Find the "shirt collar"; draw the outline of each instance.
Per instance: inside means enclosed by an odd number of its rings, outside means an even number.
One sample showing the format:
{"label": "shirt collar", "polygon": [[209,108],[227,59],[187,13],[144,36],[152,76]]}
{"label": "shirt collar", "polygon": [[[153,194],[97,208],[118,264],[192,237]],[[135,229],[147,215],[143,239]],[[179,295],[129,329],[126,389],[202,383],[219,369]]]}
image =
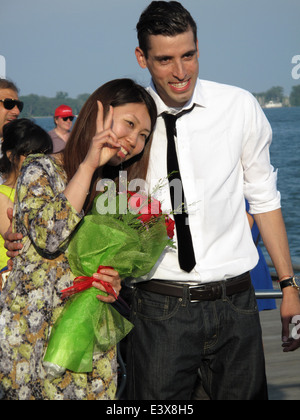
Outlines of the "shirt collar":
{"label": "shirt collar", "polygon": [[154,99],[157,107],[158,115],[159,117],[163,112],[176,113],[182,110],[190,108],[194,104],[200,107],[206,107],[205,94],[204,96],[203,87],[200,79],[197,80],[193,95],[189,102],[181,109],[176,109],[176,112],[175,112],[174,108],[169,108],[163,101],[158,94],[152,78],[148,91]]}

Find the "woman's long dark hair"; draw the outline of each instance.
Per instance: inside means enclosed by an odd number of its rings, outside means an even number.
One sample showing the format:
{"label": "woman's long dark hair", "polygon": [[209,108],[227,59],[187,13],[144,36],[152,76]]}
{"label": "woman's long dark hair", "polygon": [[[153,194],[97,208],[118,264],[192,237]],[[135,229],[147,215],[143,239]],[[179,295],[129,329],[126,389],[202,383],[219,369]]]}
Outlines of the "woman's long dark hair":
{"label": "woman's long dark hair", "polygon": [[[96,120],[98,109],[97,101],[101,101],[104,109],[104,118],[107,114],[110,106],[116,107],[131,103],[140,103],[145,104],[148,110],[151,121],[151,132],[154,128],[157,117],[157,109],[154,100],[144,88],[130,79],[118,79],[109,82],[97,89],[88,99],[80,112],[72,130],[70,137],[64,150],[64,167],[69,181],[70,181],[85,158],[90,147],[91,141],[95,134],[96,130]],[[139,178],[145,180],[147,172],[151,145],[151,140],[148,140],[142,153],[124,164],[122,170],[127,170],[127,177],[129,182],[133,179]],[[99,171],[96,170],[92,181],[91,192],[84,206],[84,211],[88,210],[96,195],[96,185],[99,178]],[[116,180],[119,173],[120,167],[110,167],[107,165],[104,169],[104,177]]]}
{"label": "woman's long dark hair", "polygon": [[17,119],[4,125],[3,130],[3,140],[1,146],[2,152],[2,156],[0,160],[0,172],[4,179],[14,173],[18,176],[18,168],[21,156],[27,156],[30,154],[43,153],[47,154],[52,152],[52,140],[46,131],[32,121],[24,118],[22,119]]}

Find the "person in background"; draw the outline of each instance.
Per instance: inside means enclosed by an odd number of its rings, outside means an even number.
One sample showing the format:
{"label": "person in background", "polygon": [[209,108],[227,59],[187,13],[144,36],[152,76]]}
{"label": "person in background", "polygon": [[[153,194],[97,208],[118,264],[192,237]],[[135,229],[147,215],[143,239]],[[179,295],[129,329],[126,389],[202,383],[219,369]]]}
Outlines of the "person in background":
{"label": "person in background", "polygon": [[[23,108],[23,102],[19,100],[18,94],[19,90],[15,84],[9,80],[0,78],[0,158],[2,155],[1,150],[1,146],[3,134],[3,128],[5,124],[18,118]],[[2,177],[0,171],[0,184],[3,182]]]}
{"label": "person in background", "polygon": [[55,128],[48,132],[52,140],[53,144],[53,154],[59,153],[63,151],[69,138],[72,126],[72,123],[75,117],[73,113],[72,108],[66,105],[61,105],[56,108],[54,115],[54,120]]}
{"label": "person in background", "polygon": [[5,124],[3,128],[2,153],[0,160],[0,171],[3,177],[4,182],[0,187],[0,270],[6,267],[8,258],[4,246],[4,241],[3,237],[9,226],[10,222],[7,216],[7,209],[13,207],[16,183],[20,172],[21,167],[26,157],[30,154],[51,152],[53,150],[49,145],[50,140],[48,134],[41,128],[28,119],[19,119]]}
{"label": "person in background", "polygon": [[[259,261],[257,265],[252,269],[250,273],[253,286],[255,290],[273,290],[273,284],[271,275],[268,266],[261,248],[259,244],[261,239],[259,230],[253,216],[248,212],[249,208],[249,204],[246,199],[246,207],[247,215],[249,223],[251,229],[252,237],[257,249],[259,256]],[[275,299],[257,299],[257,303],[259,311],[270,310],[276,309],[276,304]]]}

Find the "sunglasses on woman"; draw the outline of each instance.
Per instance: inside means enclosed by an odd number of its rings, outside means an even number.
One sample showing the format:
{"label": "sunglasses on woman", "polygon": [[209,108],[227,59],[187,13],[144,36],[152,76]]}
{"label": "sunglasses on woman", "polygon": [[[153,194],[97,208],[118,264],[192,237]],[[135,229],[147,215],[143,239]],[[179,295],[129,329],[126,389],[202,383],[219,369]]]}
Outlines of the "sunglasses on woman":
{"label": "sunglasses on woman", "polygon": [[0,102],[2,102],[5,109],[10,110],[12,110],[16,105],[21,113],[22,109],[23,110],[24,103],[21,101],[7,98],[5,99],[1,99]]}
{"label": "sunglasses on woman", "polygon": [[73,116],[68,116],[70,117],[60,117],[64,120],[62,121],[66,121],[70,120],[71,122],[75,119],[74,118]]}

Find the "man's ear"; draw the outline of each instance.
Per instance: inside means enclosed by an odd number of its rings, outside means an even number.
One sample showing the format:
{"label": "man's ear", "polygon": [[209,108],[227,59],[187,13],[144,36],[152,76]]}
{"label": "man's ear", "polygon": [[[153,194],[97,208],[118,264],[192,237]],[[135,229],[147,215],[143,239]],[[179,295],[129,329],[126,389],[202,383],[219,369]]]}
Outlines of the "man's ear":
{"label": "man's ear", "polygon": [[138,64],[139,64],[141,68],[146,69],[147,67],[147,61],[145,55],[143,51],[140,47],[137,47],[135,50],[136,60],[137,58]]}

